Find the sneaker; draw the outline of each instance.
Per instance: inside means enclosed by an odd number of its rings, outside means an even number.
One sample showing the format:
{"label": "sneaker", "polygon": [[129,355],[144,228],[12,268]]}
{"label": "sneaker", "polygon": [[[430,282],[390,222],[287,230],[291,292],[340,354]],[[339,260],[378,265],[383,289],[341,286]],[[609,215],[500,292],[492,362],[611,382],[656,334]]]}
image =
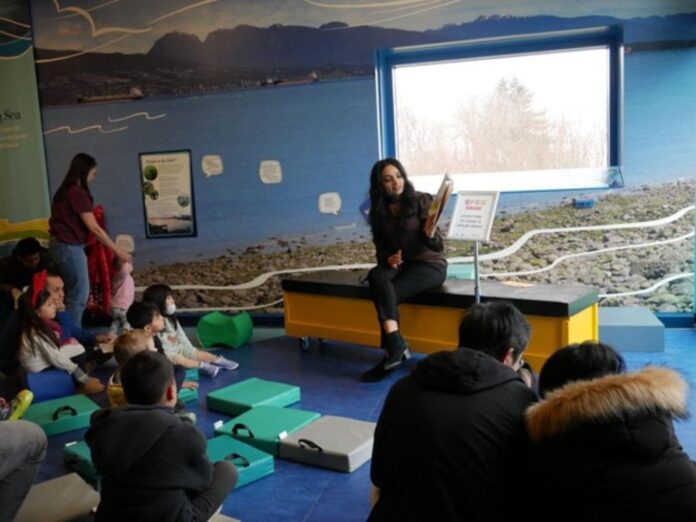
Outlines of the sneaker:
{"label": "sneaker", "polygon": [[193,412],[184,411],[186,412],[180,412],[176,413],[177,416],[195,426],[197,418],[196,419],[196,414]]}
{"label": "sneaker", "polygon": [[78,386],[78,391],[83,394],[90,395],[96,394],[101,392],[106,388],[97,378],[89,377],[85,383],[80,383]]}
{"label": "sneaker", "polygon": [[234,370],[239,367],[239,363],[221,356],[217,356],[216,360],[212,363],[218,366],[227,370]]}
{"label": "sneaker", "polygon": [[199,367],[199,373],[212,378],[216,377],[218,374],[220,369],[219,367],[207,362],[200,362]]}

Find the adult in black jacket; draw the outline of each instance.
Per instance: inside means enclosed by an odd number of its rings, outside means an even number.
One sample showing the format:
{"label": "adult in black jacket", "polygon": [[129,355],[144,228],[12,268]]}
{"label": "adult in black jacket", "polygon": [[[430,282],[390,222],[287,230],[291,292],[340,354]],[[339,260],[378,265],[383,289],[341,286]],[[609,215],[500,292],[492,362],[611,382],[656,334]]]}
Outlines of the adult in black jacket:
{"label": "adult in black jacket", "polygon": [[539,385],[545,399],[527,411],[527,423],[533,451],[532,477],[542,502],[536,502],[536,520],[575,522],[591,520],[595,522],[630,521],[692,522],[696,520],[696,467],[683,450],[674,432],[673,419],[686,417],[687,384],[676,371],[659,367],[646,367],[636,372],[624,373],[624,361],[612,348],[599,343],[588,342],[562,348],[549,358],[541,371]]}
{"label": "adult in black jacket", "polygon": [[369,517],[369,521],[482,521],[491,522],[512,520],[512,515],[519,507],[518,491],[527,474],[527,448],[523,413],[536,397],[516,372],[529,337],[530,329],[525,317],[512,305],[501,301],[471,307],[460,326],[460,349],[433,354],[418,363],[411,374],[394,385],[390,391],[376,427],[371,468],[371,480],[379,490],[379,497]]}
{"label": "adult in black jacket", "polygon": [[409,181],[403,165],[395,158],[386,158],[375,163],[370,174],[370,226],[376,250],[377,264],[368,274],[368,280],[381,331],[381,347],[387,351],[382,361],[362,376],[363,381],[378,381],[400,364],[403,359],[410,357],[409,349],[400,333],[398,304],[425,291],[441,286],[446,279],[447,263],[443,253],[444,246],[440,231],[436,230],[434,237],[429,239],[424,231],[432,198],[431,194],[417,192]]}
{"label": "adult in black jacket", "polygon": [[221,504],[236,483],[237,475],[234,465],[226,461],[211,464],[206,455],[206,441],[202,433],[188,422],[175,414],[176,394],[172,366],[164,356],[155,352],[144,351],[132,356],[122,368],[121,379],[128,406],[105,409],[94,413],[85,438],[90,448],[95,467],[102,476],[101,500],[96,515],[96,521],[177,521],[207,521]]}

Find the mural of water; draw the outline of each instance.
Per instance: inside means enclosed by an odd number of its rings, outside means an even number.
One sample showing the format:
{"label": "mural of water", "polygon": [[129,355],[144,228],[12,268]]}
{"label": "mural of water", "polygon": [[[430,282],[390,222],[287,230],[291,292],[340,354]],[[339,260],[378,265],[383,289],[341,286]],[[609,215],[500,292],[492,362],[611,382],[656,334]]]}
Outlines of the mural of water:
{"label": "mural of water", "polygon": [[[347,235],[368,233],[357,208],[366,196],[369,169],[377,157],[377,130],[374,79],[362,78],[353,80],[323,81],[308,85],[267,87],[191,97],[166,98],[98,105],[47,107],[42,112],[52,193],[62,179],[72,156],[82,150],[97,157],[101,169],[93,190],[97,202],[103,204],[111,221],[111,234],[126,233],[135,236],[139,260],[166,263],[211,256],[230,248],[237,248],[273,237],[308,235],[311,242],[336,241]],[[645,183],[660,183],[693,175],[696,171],[696,125],[692,118],[696,111],[696,49],[636,52],[625,56],[624,178],[629,189]],[[145,239],[144,222],[138,156],[140,152],[191,149],[198,234],[196,238]],[[501,199],[501,207],[560,200],[561,193],[509,195]],[[282,183],[264,184],[259,176],[259,163],[265,160],[278,160],[282,169]],[[205,177],[200,166],[203,155],[220,155],[225,169],[221,175]],[[333,192],[340,194],[341,207],[336,214],[319,212],[319,195]]]}

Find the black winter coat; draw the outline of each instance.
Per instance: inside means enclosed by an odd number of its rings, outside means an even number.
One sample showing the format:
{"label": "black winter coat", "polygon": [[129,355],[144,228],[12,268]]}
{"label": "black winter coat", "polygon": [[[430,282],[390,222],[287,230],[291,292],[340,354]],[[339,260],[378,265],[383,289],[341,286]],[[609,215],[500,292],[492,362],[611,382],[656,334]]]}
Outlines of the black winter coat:
{"label": "black winter coat", "polygon": [[509,513],[519,508],[516,492],[527,471],[524,464],[527,452],[523,413],[535,399],[534,393],[526,386],[512,369],[482,352],[461,348],[455,351],[436,353],[419,362],[412,374],[398,382],[391,389],[376,427],[371,472],[372,483],[379,489],[379,498],[370,515],[369,521],[445,521],[488,522],[510,520]]}
{"label": "black winter coat", "polygon": [[130,405],[99,410],[92,415],[90,428],[84,437],[90,447],[94,465],[102,477],[101,501],[96,516],[96,521],[173,521],[187,521],[191,519],[190,498],[198,495],[210,486],[212,478],[212,465],[206,455],[206,441],[204,435],[189,422],[174,414],[170,407]]}
{"label": "black winter coat", "polygon": [[573,382],[549,394],[545,400],[534,406],[526,414],[533,451],[535,484],[540,501],[535,503],[539,521],[561,520],[570,522],[590,520],[594,522],[629,521],[696,522],[696,468],[679,444],[673,428],[673,418],[686,416],[687,385],[677,372],[664,368],[647,367],[639,372],[607,376],[593,380]]}

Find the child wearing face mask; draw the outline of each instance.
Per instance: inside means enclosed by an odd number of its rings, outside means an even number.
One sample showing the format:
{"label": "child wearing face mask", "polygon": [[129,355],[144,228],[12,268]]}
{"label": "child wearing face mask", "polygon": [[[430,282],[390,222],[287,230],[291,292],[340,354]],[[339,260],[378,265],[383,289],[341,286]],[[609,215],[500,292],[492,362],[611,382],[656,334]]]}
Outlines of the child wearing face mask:
{"label": "child wearing face mask", "polygon": [[126,317],[126,312],[133,303],[135,295],[135,286],[133,278],[131,274],[133,270],[133,263],[114,257],[113,261],[114,275],[112,281],[112,288],[111,307],[112,323],[110,333],[117,336],[131,329]]}
{"label": "child wearing face mask", "polygon": [[204,374],[213,378],[218,374],[220,367],[231,371],[239,367],[238,363],[222,356],[217,356],[211,353],[197,349],[192,345],[175,316],[176,307],[171,288],[163,284],[156,284],[148,287],[143,294],[143,301],[150,302],[156,306],[165,320],[165,327],[163,331],[157,334],[162,343],[162,347],[166,356],[173,364],[183,366],[187,368],[197,368]]}

